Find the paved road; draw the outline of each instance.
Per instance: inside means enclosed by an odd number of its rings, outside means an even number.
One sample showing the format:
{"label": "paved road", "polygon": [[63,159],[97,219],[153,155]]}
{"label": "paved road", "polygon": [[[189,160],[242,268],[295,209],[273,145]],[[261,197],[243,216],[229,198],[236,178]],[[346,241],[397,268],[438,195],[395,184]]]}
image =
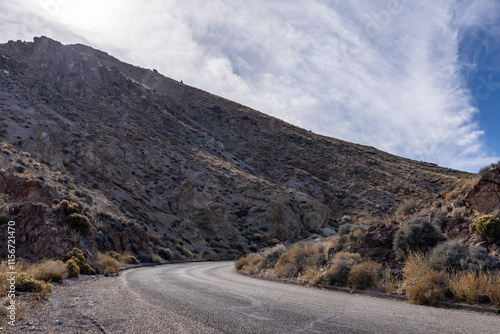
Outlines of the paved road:
{"label": "paved road", "polygon": [[232,333],[396,333],[468,333],[500,333],[500,316],[486,315],[466,311],[439,309],[358,295],[253,279],[235,273],[232,262],[207,262],[169,265],[123,272],[120,277],[96,281],[98,298],[88,313],[101,324],[107,333]]}

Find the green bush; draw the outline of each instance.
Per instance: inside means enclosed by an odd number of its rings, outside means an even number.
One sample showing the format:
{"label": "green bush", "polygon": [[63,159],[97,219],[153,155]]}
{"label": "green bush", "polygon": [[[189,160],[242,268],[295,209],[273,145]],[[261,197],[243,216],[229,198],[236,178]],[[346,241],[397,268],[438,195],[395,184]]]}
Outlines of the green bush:
{"label": "green bush", "polygon": [[76,277],[79,275],[80,271],[80,269],[76,260],[74,259],[76,258],[72,258],[66,261],[66,268],[68,273],[68,277]]}
{"label": "green bush", "polygon": [[427,252],[437,244],[442,238],[442,232],[434,224],[423,218],[415,218],[410,220],[401,228],[397,231],[394,237],[393,246],[396,256],[400,259],[404,258],[409,252],[419,252],[417,251]]}
{"label": "green bush", "polygon": [[74,230],[80,233],[83,235],[89,234],[92,228],[92,224],[88,221],[90,220],[85,216],[77,213],[73,213],[66,217],[66,223]]}
{"label": "green bush", "polygon": [[69,259],[74,258],[75,258],[76,262],[85,262],[85,258],[83,253],[84,252],[77,248],[73,248],[72,251],[67,253],[63,258],[63,262],[67,262]]}
{"label": "green bush", "polygon": [[77,264],[79,268],[79,273],[83,275],[94,275],[98,272],[92,268],[89,264],[85,262],[85,258],[82,251],[81,250],[77,248],[73,248],[73,250],[72,251],[67,253],[63,258],[63,262],[66,263],[71,259],[74,259]]}
{"label": "green bush", "polygon": [[53,287],[52,285],[41,280],[35,280],[33,275],[25,273],[19,273],[16,278],[15,287],[16,291],[21,292],[27,292],[46,293],[51,292]]}
{"label": "green bush", "polygon": [[489,243],[494,243],[495,241],[500,239],[500,219],[495,217],[491,215],[487,215],[481,217],[477,220],[469,225],[469,228],[472,233],[478,233],[485,237]]}

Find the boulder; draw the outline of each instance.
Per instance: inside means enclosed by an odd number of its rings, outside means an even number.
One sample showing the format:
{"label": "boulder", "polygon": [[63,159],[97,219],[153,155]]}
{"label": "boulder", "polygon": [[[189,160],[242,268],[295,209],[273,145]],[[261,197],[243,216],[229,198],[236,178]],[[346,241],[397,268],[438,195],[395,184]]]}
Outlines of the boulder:
{"label": "boulder", "polygon": [[485,173],[474,187],[466,196],[464,200],[473,210],[475,212],[482,215],[490,213],[500,208],[500,169],[493,169],[492,171]]}

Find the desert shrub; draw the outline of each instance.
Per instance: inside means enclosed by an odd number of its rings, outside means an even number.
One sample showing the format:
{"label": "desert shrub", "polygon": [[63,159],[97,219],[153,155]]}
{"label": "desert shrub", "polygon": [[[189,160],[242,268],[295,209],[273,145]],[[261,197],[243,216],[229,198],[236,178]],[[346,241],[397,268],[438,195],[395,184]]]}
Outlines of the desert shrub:
{"label": "desert shrub", "polygon": [[119,262],[113,257],[107,254],[98,253],[97,256],[97,260],[96,262],[103,267],[103,270],[104,274],[117,273],[120,266]]}
{"label": "desert shrub", "polygon": [[450,240],[446,242],[441,244],[434,248],[430,254],[429,258],[429,262],[433,268],[439,271],[446,270],[454,270],[461,269],[464,261],[467,257],[467,249],[465,245],[457,240]]}
{"label": "desert shrub", "polygon": [[40,212],[46,214],[51,213],[51,210],[48,205],[47,205],[43,203],[39,203],[38,202],[37,207],[39,211]]}
{"label": "desert shrub", "polygon": [[79,274],[86,275],[93,275],[97,273],[89,264],[85,262],[85,258],[82,251],[81,250],[77,248],[72,248],[74,249],[70,252],[69,252],[64,256],[62,261],[65,263],[71,259],[74,259],[77,264],[79,267]]}
{"label": "desert shrub", "polygon": [[495,241],[500,239],[500,219],[495,217],[491,215],[487,215],[481,217],[469,225],[469,228],[472,233],[478,233],[487,239],[489,243],[494,243]]}
{"label": "desert shrub", "polygon": [[407,287],[406,292],[409,302],[417,304],[429,305],[433,305],[440,301],[445,299],[447,289],[447,278],[444,273],[432,270],[427,273],[413,285]]}
{"label": "desert shrub", "polygon": [[468,250],[467,257],[463,267],[464,270],[478,271],[482,271],[491,270],[498,267],[498,262],[490,256],[486,248],[479,246],[470,246]]}
{"label": "desert shrub", "polygon": [[361,255],[357,253],[345,252],[337,252],[333,258],[335,260],[352,260],[356,263],[355,264],[361,263],[362,259],[361,260]]}
{"label": "desert shrub", "polygon": [[77,213],[72,213],[65,219],[66,223],[74,230],[82,234],[83,235],[89,234],[92,228],[92,224],[88,221],[90,220],[85,216]]}
{"label": "desert shrub", "polygon": [[469,209],[466,207],[455,207],[450,213],[450,215],[455,222],[460,224],[466,222],[467,219],[466,218],[469,214]]}
{"label": "desert shrub", "polygon": [[73,258],[75,258],[76,262],[85,262],[85,258],[83,253],[84,252],[77,248],[73,248],[72,251],[69,252],[65,254],[62,261],[65,262],[70,259]]}
{"label": "desert shrub", "polygon": [[258,254],[253,253],[241,258],[235,262],[235,266],[236,270],[243,270],[250,274],[254,274],[258,272],[260,267],[259,264],[263,257]]}
{"label": "desert shrub", "polygon": [[38,264],[32,266],[32,270],[34,273],[34,280],[42,280],[46,282],[51,282],[62,283],[63,281],[68,275],[65,264],[62,261],[46,260]]}
{"label": "desert shrub", "polygon": [[119,261],[121,259],[121,255],[118,252],[114,251],[112,251],[112,250],[108,252],[108,255],[112,257],[116,260]]}
{"label": "desert shrub", "polygon": [[401,221],[408,215],[418,207],[419,203],[415,200],[407,200],[400,204],[396,210],[395,213],[396,218]]}
{"label": "desert shrub", "polygon": [[340,225],[338,229],[338,235],[341,236],[348,235],[353,229],[354,231],[355,226],[354,224],[346,223],[347,224]]}
{"label": "desert shrub", "polygon": [[398,258],[402,258],[410,252],[414,252],[419,251],[426,252],[435,246],[442,238],[442,233],[435,225],[423,218],[415,218],[410,220],[401,228],[395,233],[393,244],[393,248]]}
{"label": "desert shrub", "polygon": [[161,263],[161,258],[160,256],[156,254],[152,254],[151,259],[152,263],[157,263],[155,264]]}
{"label": "desert shrub", "polygon": [[448,213],[447,211],[441,211],[436,214],[432,222],[435,226],[442,228],[443,228],[444,224],[445,224]]}
{"label": "desert shrub", "polygon": [[347,223],[340,226],[338,232],[338,236],[342,236],[346,235],[350,241],[358,241],[363,234],[364,236],[364,231],[366,227],[363,225],[356,225]]}
{"label": "desert shrub", "polygon": [[67,200],[61,200],[59,204],[63,209],[63,210],[66,215],[70,215],[74,213],[80,213],[80,211],[79,204],[74,202],[70,202]]}
{"label": "desert shrub", "polygon": [[139,264],[139,262],[135,256],[129,252],[127,251],[125,251],[120,257],[119,261],[121,261],[126,264]]}
{"label": "desert shrub", "polygon": [[238,270],[243,270],[244,267],[249,264],[249,259],[246,257],[242,257],[235,261],[235,269]]}
{"label": "desert shrub", "polygon": [[363,290],[371,288],[375,286],[380,282],[382,275],[382,267],[380,264],[373,262],[363,262],[353,266],[350,271],[348,278],[348,285],[352,288],[358,290]]}
{"label": "desert shrub", "polygon": [[285,253],[287,249],[285,245],[283,244],[279,244],[269,248],[268,248],[262,252],[261,257],[262,255],[262,260],[260,266],[260,270],[270,269],[274,268],[279,259],[283,253]]}
{"label": "desert shrub", "polygon": [[192,252],[185,246],[180,244],[181,243],[177,243],[175,246],[178,251],[180,251],[181,255],[188,259],[191,259],[193,256]]}
{"label": "desert shrub", "polygon": [[300,242],[291,246],[289,250],[282,254],[278,260],[275,267],[275,273],[277,277],[285,277],[292,278],[296,277],[304,271],[307,265],[311,264],[313,258],[317,252],[317,250],[315,246],[305,242]]}
{"label": "desert shrub", "polygon": [[159,248],[158,252],[159,256],[168,261],[170,260],[174,260],[175,258],[175,256],[173,252],[168,248],[162,248],[164,247],[160,248]]}
{"label": "desert shrub", "polygon": [[76,277],[79,275],[80,271],[80,269],[76,260],[74,259],[76,258],[72,258],[68,260],[67,259],[65,266],[66,264],[66,268],[68,275],[68,277]]}
{"label": "desert shrub", "polygon": [[322,276],[322,283],[330,285],[346,286],[348,282],[349,275],[352,267],[356,265],[356,261],[353,259],[335,259],[331,261],[329,266]]}
{"label": "desert shrub", "polygon": [[52,291],[53,286],[49,283],[47,283],[41,280],[36,280],[33,275],[22,272],[17,275],[15,285],[16,291],[21,292],[48,293]]}

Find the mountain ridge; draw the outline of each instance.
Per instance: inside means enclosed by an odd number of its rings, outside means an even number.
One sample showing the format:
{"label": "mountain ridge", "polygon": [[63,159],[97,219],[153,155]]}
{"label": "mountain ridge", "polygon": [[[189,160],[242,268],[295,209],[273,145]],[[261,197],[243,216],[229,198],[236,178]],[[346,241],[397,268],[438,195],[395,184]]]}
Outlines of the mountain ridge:
{"label": "mountain ridge", "polygon": [[[434,198],[471,174],[399,157],[365,146],[318,135],[239,104],[165,77],[157,72],[124,63],[106,53],[80,44],[64,45],[46,37],[38,37],[32,42],[11,41],[0,45],[0,114],[4,123],[0,139],[72,177],[90,193],[97,189],[101,194],[93,196],[92,204],[133,220],[149,231],[151,250],[161,247],[178,250],[183,246],[196,253],[233,255],[285,240],[301,238],[322,233],[322,228],[336,225],[346,214],[356,220],[383,219],[391,215],[398,204],[406,200]],[[76,199],[73,191],[65,189],[59,196]],[[105,205],[96,200],[100,195],[108,199]]]}

